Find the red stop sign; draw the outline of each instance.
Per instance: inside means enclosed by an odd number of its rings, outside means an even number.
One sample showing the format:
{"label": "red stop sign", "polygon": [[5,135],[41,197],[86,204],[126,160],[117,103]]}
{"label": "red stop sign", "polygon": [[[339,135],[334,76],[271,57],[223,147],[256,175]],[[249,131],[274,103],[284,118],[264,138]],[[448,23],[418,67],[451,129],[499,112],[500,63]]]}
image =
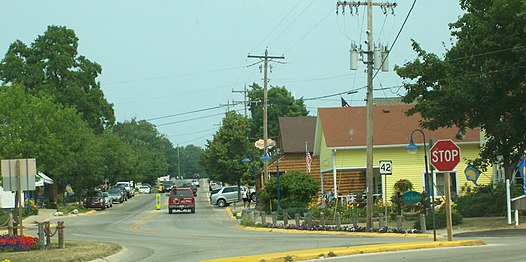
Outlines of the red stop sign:
{"label": "red stop sign", "polygon": [[432,166],[437,170],[443,172],[449,172],[453,170],[457,165],[460,161],[460,149],[450,138],[445,140],[438,140],[430,150],[430,161]]}

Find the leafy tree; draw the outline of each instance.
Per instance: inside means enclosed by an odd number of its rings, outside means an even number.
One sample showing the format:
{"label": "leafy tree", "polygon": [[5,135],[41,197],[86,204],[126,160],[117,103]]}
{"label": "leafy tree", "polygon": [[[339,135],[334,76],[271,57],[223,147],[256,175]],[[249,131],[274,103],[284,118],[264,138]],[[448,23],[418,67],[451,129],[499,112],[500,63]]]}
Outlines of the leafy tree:
{"label": "leafy tree", "polygon": [[133,164],[129,174],[120,174],[113,179],[119,180],[126,179],[136,181],[151,181],[158,177],[167,175],[169,163],[167,161],[167,152],[174,150],[172,145],[167,138],[159,134],[154,125],[144,120],[138,121],[134,119],[130,121],[126,121],[122,123],[117,123],[113,128],[113,132],[122,138],[125,142],[129,144],[133,150]]}
{"label": "leafy tree", "polygon": [[[20,85],[14,85],[9,87],[5,86],[0,87],[0,143],[0,157],[5,159],[10,158],[37,158],[37,169],[49,175],[59,184],[69,179],[79,179],[75,174],[84,169],[79,169],[79,162],[87,160],[86,155],[82,155],[91,145],[95,140],[94,135],[86,122],[74,108],[68,108],[53,102],[49,97],[38,97],[28,94]],[[92,175],[86,170],[88,176]]]}
{"label": "leafy tree", "polygon": [[[201,155],[205,150],[195,145],[188,145],[185,147],[179,147],[179,159],[176,159],[177,163],[180,163],[180,169],[181,175],[185,174],[186,178],[191,178],[193,174],[197,173],[202,177],[206,177],[206,172],[204,167],[200,164]],[[177,171],[174,173],[177,174]]]}
{"label": "leafy tree", "polygon": [[[280,205],[282,209],[301,208],[307,208],[307,206],[317,194],[320,184],[307,174],[301,172],[293,171],[280,176]],[[272,202],[273,210],[277,207],[277,177],[272,177],[267,183],[258,197],[259,206],[266,210],[270,210],[268,203]]]}
{"label": "leafy tree", "polygon": [[526,58],[523,54],[526,46],[526,2],[519,0],[497,0],[493,1],[461,0],[460,4],[465,13],[457,22],[450,24],[451,34],[457,40],[441,59],[438,55],[424,51],[417,42],[413,40],[413,48],[419,57],[403,66],[394,68],[399,76],[412,81],[404,84],[407,92],[403,100],[408,103],[415,102],[415,107],[408,111],[409,116],[418,112],[423,118],[422,126],[432,130],[442,127],[458,127],[460,136],[467,128],[481,127],[487,139],[483,147],[479,158],[473,160],[475,165],[485,170],[490,163],[502,164],[507,178],[512,178],[512,172],[526,148],[526,130],[523,125],[526,121],[526,76],[523,71],[526,66]]}
{"label": "leafy tree", "polygon": [[241,161],[244,157],[246,150],[250,148],[250,143],[247,137],[250,129],[248,119],[234,112],[227,112],[218,131],[214,134],[213,139],[207,141],[206,149],[201,155],[201,162],[204,166],[210,178],[232,184],[235,183],[240,184],[240,180],[247,167]]}
{"label": "leafy tree", "polygon": [[[285,87],[272,87],[267,90],[268,101],[267,116],[268,133],[269,137],[277,138],[279,134],[278,125],[278,118],[281,117],[307,116],[308,112],[302,98],[297,100],[292,95]],[[250,138],[263,138],[263,116],[264,112],[263,107],[264,89],[253,82],[251,91],[249,95],[251,117],[251,127]]]}
{"label": "leafy tree", "polygon": [[96,132],[101,133],[105,127],[113,125],[115,118],[112,105],[106,100],[100,87],[100,83],[96,81],[96,77],[101,73],[101,66],[96,63],[77,53],[78,39],[72,29],[58,26],[49,26],[44,35],[38,36],[33,43],[29,46],[18,40],[11,44],[4,58],[0,62],[0,80],[7,84],[20,84],[33,95],[48,95],[53,97],[57,102],[66,106],[72,106],[82,113],[83,117]]}

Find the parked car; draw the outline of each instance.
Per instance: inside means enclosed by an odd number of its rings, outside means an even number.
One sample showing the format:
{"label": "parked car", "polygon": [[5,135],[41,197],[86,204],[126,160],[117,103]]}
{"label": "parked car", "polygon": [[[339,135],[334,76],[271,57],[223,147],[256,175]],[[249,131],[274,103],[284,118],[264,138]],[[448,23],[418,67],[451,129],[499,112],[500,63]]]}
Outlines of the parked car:
{"label": "parked car", "polygon": [[232,203],[237,202],[238,202],[238,187],[236,186],[226,186],[228,187],[223,187],[218,190],[214,193],[213,194],[214,190],[212,192],[210,198],[210,204],[212,205],[216,205],[220,207],[224,207]]}
{"label": "parked car", "polygon": [[107,209],[108,208],[109,208],[113,206],[113,199],[109,194],[108,192],[101,192],[103,193],[104,201]]}
{"label": "parked car", "polygon": [[121,203],[127,200],[126,196],[126,192],[121,188],[112,188],[108,190],[108,194],[112,197],[114,203]]}
{"label": "parked car", "polygon": [[184,188],[191,188],[195,198],[196,195],[197,197],[197,187],[191,183],[190,182],[186,182],[182,184],[181,187]]}
{"label": "parked car", "polygon": [[84,198],[83,203],[84,207],[89,208],[99,208],[103,211],[106,207],[106,204],[105,199],[103,195],[103,192],[99,190],[91,190],[86,193],[86,197]]}
{"label": "parked car", "polygon": [[140,186],[138,190],[139,190],[139,193],[143,193],[150,194],[151,192],[151,188],[147,186],[143,186],[145,185],[141,186]]}
{"label": "parked car", "polygon": [[127,197],[129,198],[133,197],[135,193],[130,182],[117,182],[114,187],[121,187],[125,189],[127,193]]}
{"label": "parked car", "polygon": [[170,180],[166,181],[162,181],[162,183],[160,187],[159,186],[159,191],[162,192],[170,192],[172,189],[174,185],[174,182]]}
{"label": "parked car", "polygon": [[175,188],[170,191],[168,200],[168,208],[169,214],[172,214],[174,210],[180,210],[182,211],[186,209],[191,211],[191,213],[195,213],[195,199],[192,190],[189,188]]}

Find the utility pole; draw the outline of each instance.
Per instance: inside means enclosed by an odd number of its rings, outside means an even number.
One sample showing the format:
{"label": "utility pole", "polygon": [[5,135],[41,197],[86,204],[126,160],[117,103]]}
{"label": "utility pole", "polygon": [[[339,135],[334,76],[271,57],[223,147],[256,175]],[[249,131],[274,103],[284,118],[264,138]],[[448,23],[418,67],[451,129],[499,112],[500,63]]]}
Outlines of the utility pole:
{"label": "utility pole", "polygon": [[367,87],[366,110],[366,125],[367,139],[366,137],[367,149],[366,153],[367,155],[366,183],[367,191],[367,229],[371,229],[373,225],[372,217],[373,219],[374,191],[373,153],[373,66],[374,60],[373,41],[372,6],[380,6],[384,11],[388,8],[393,8],[397,6],[397,3],[382,2],[384,3],[372,2],[372,0],[368,0],[367,2],[357,2],[337,1],[337,8],[341,6],[345,11],[345,6],[349,7],[351,14],[354,7],[356,9],[360,6],[367,5],[367,52],[367,63]]}
{"label": "utility pole", "polygon": [[179,145],[177,145],[177,150],[178,166],[178,175],[179,179],[181,179],[180,172],[180,158]]}
{"label": "utility pole", "polygon": [[[244,98],[243,102],[240,102],[244,104],[244,115],[246,119],[248,117],[247,110],[247,103],[248,91],[245,83],[244,90],[240,91],[236,90],[232,90],[233,93],[242,93]],[[232,103],[238,103],[238,101],[234,101],[233,99]]]}
{"label": "utility pole", "polygon": [[[263,56],[253,55],[248,54],[248,58],[258,58],[263,61],[264,75],[264,99],[263,104],[264,102],[263,126],[264,138],[263,136],[264,142],[264,154],[268,154],[267,150],[268,150],[268,141],[267,108],[267,99],[268,101],[267,92],[267,85],[268,79],[267,74],[269,62],[275,59],[285,59],[284,55],[280,56],[268,56],[268,49],[265,49],[265,52]],[[262,187],[267,181],[268,177],[268,163],[264,163],[264,174]]]}

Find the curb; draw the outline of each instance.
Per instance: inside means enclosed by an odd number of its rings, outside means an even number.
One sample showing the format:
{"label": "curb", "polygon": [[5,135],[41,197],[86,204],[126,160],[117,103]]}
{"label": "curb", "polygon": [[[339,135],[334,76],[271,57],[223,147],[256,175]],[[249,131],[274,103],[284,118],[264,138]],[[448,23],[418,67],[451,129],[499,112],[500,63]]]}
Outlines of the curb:
{"label": "curb", "polygon": [[92,209],[92,210],[87,211],[82,214],[87,215],[92,214],[97,212],[97,211]]}
{"label": "curb", "polygon": [[238,219],[234,216],[230,207],[226,207],[225,210],[225,211],[230,219],[232,220],[236,220]]}
{"label": "curb", "polygon": [[131,254],[127,248],[121,245],[121,250],[118,252],[106,257],[93,260],[89,261],[92,262],[106,262],[117,261],[121,261],[130,256]]}
{"label": "curb", "polygon": [[[269,228],[263,228],[254,227],[238,226],[239,230],[240,229],[251,231],[266,232],[273,232],[295,234],[310,234],[333,235],[344,235],[360,237],[384,237],[405,238],[430,239],[434,238],[434,234],[418,234],[416,233],[412,234],[404,233],[406,234],[398,233],[387,233],[365,232],[358,232],[336,231],[322,231],[300,230],[291,229]],[[443,239],[445,237],[441,235],[437,235],[437,238]]]}
{"label": "curb", "polygon": [[485,245],[485,242],[478,240],[459,240],[457,241],[420,242],[412,242],[388,244],[379,244],[360,246],[353,246],[329,248],[322,248],[307,250],[302,250],[265,254],[250,256],[244,256],[206,260],[202,261],[218,262],[229,261],[235,262],[248,261],[264,261],[268,262],[275,261],[289,261],[286,259],[293,259],[290,261],[297,261],[330,257],[348,256],[357,254],[374,253],[393,251],[430,248],[467,246],[476,246]]}

